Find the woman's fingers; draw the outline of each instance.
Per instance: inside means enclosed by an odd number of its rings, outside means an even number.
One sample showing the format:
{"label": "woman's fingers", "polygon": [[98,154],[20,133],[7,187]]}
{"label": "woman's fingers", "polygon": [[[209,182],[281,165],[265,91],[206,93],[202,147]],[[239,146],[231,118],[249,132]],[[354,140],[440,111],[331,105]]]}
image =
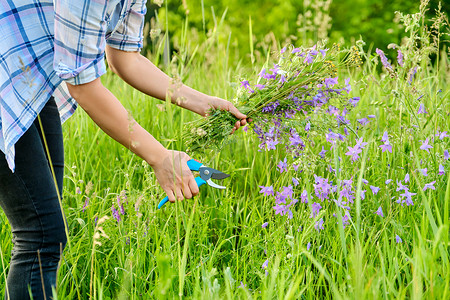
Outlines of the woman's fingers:
{"label": "woman's fingers", "polygon": [[231,133],[232,134],[238,129],[242,126],[244,126],[253,121],[251,120],[253,119],[243,119],[241,120],[236,122]]}
{"label": "woman's fingers", "polygon": [[230,103],[228,110],[231,113],[237,118],[240,120],[236,122],[231,133],[232,134],[242,126],[248,125],[247,124],[250,122],[252,122],[252,119],[250,119],[244,114],[239,111],[235,106]]}
{"label": "woman's fingers", "polygon": [[199,190],[195,180],[193,180],[193,185],[191,182],[188,184],[183,184],[182,188],[176,188],[176,191],[168,190],[165,191],[168,197],[170,202],[175,202],[176,200],[181,201],[185,199],[190,199],[194,196],[198,194]]}
{"label": "woman's fingers", "polygon": [[165,190],[166,194],[167,195],[170,202],[174,203],[176,200],[176,198],[173,192],[171,191],[173,190],[171,190],[167,189],[169,190]]}
{"label": "woman's fingers", "polygon": [[[184,173],[189,175],[182,177],[183,183],[182,181],[183,187],[183,191],[185,198],[190,199],[195,195],[198,194],[198,186],[197,186],[193,175],[187,164],[188,161],[191,160],[190,156],[186,153],[184,157],[185,161],[186,173]],[[194,185],[191,185],[193,181]]]}
{"label": "woman's fingers", "polygon": [[192,197],[192,193],[190,188],[188,184],[189,183],[182,183],[183,185],[182,190],[184,197],[184,198],[189,199],[193,198]]}
{"label": "woman's fingers", "polygon": [[223,99],[218,98],[219,102],[215,102],[218,103],[214,106],[217,108],[228,111],[238,119],[240,121],[237,121],[233,129],[232,133],[237,130],[240,126],[244,126],[248,124],[248,123],[253,121],[246,116],[248,115],[246,115],[241,112],[230,102]]}
{"label": "woman's fingers", "polygon": [[192,194],[192,196],[194,196],[198,195],[199,191],[199,188],[194,178],[192,177],[191,181],[190,179],[188,184],[190,189],[190,190]]}
{"label": "woman's fingers", "polygon": [[176,189],[177,200],[180,201],[184,200],[183,193],[181,189],[179,188]]}
{"label": "woman's fingers", "polygon": [[175,163],[179,163],[180,170],[180,174],[177,174],[174,184],[175,186],[175,192],[176,198],[180,201],[184,199],[191,199],[194,195],[198,194],[198,187],[196,183],[193,175],[187,163],[191,159],[189,155],[183,152],[178,152],[179,154],[178,159],[181,159]]}
{"label": "woman's fingers", "polygon": [[235,106],[230,103],[230,107],[229,107],[228,111],[233,114],[236,118],[240,120],[248,118],[247,117],[247,116],[239,111]]}
{"label": "woman's fingers", "polygon": [[197,185],[195,181],[192,176],[192,180],[191,181],[190,179],[188,183],[181,183],[179,184],[183,187],[181,188],[176,188],[176,192],[175,193],[176,197],[174,196],[174,192],[170,191],[166,194],[169,196],[169,201],[174,203],[176,198],[179,202],[185,199],[190,199],[192,198],[199,193],[199,190]]}
{"label": "woman's fingers", "polygon": [[[197,195],[199,191],[198,187],[194,179],[193,178],[187,183],[181,182],[180,181],[175,190],[175,192],[170,190],[166,192],[170,202],[175,202],[176,200],[181,201],[185,199],[189,199],[193,198],[193,196]],[[179,187],[181,184],[181,188]]]}

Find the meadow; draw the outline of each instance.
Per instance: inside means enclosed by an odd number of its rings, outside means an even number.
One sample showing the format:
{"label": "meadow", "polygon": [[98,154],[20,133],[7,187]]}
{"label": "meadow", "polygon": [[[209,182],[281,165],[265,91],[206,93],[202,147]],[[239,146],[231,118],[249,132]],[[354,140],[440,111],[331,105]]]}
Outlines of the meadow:
{"label": "meadow", "polygon": [[[349,83],[348,97],[360,100],[336,123],[336,115],[324,113],[298,118],[292,121],[304,144],[302,152],[294,154],[284,146],[278,145],[272,149],[261,146],[253,125],[238,131],[218,150],[212,149],[192,156],[206,165],[232,175],[219,183],[227,186],[227,190],[217,190],[204,185],[195,199],[167,204],[159,211],[157,204],[165,196],[149,166],[100,130],[81,109],[63,125],[66,165],[63,201],[70,237],[61,262],[58,279],[57,299],[328,299],[450,299],[449,229],[450,195],[450,69],[447,46],[442,51],[435,32],[450,32],[444,18],[438,27],[425,30],[422,20],[425,7],[415,15],[404,17],[405,24],[411,26],[399,45],[367,45],[362,41],[355,42],[362,61],[359,67],[344,67],[337,70],[339,84]],[[227,99],[234,99],[243,79],[250,73],[259,73],[281,49],[270,48],[259,58],[250,53],[237,62],[230,62],[229,44],[220,38],[220,29],[225,20],[218,20],[216,30],[200,45],[190,44],[188,28],[184,28],[179,54],[165,68],[166,72],[200,91]],[[170,104],[144,95],[123,83],[119,77],[109,72],[101,80],[122,102],[137,121],[168,148],[186,151],[185,124],[201,117]],[[11,247],[10,230],[4,215],[0,213],[0,260],[0,289],[3,293]],[[156,64],[162,60],[164,47],[159,44],[149,56]],[[403,58],[386,61],[377,49],[396,54],[401,51]]]}

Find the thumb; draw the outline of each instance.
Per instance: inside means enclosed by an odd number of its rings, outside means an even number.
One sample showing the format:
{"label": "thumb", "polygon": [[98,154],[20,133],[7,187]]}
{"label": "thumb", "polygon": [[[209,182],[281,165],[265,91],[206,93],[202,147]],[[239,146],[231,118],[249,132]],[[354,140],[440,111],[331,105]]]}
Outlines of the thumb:
{"label": "thumb", "polygon": [[189,161],[190,159],[191,161],[191,157],[186,153],[184,152],[180,152],[182,153],[182,157],[185,162]]}
{"label": "thumb", "polygon": [[246,119],[247,117],[246,115],[242,113],[233,105],[232,104],[229,110],[229,112],[233,114],[236,118],[241,120],[242,119]]}

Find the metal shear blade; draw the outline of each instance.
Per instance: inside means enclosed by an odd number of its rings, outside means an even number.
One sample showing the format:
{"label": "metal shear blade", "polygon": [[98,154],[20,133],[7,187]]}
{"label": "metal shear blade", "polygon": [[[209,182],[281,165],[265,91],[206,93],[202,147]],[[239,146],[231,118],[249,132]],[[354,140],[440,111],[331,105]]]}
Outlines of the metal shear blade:
{"label": "metal shear blade", "polygon": [[226,189],[226,187],[217,184],[212,181],[211,178],[220,180],[229,177],[230,175],[214,169],[212,168],[206,167],[202,167],[199,169],[200,175],[200,177],[204,180],[212,187],[219,189]]}
{"label": "metal shear blade", "polygon": [[226,178],[230,176],[231,175],[221,172],[217,173],[213,173],[211,176],[212,180],[213,179],[221,180]]}
{"label": "metal shear blade", "polygon": [[211,186],[212,187],[219,189],[226,189],[226,187],[225,186],[221,186],[216,184],[210,179],[206,180],[207,184]]}

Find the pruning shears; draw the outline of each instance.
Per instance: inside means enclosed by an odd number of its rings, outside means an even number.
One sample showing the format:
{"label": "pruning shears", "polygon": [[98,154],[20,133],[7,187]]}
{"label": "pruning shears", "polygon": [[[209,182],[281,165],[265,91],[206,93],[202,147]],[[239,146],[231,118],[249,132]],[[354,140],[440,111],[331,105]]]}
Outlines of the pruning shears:
{"label": "pruning shears", "polygon": [[[219,189],[226,189],[226,187],[215,183],[210,179],[215,179],[220,180],[224,179],[230,176],[230,175],[222,172],[215,169],[204,166],[201,162],[192,159],[187,162],[187,164],[191,171],[199,171],[199,176],[194,178],[198,186],[199,187],[207,183],[210,186]],[[159,210],[168,200],[167,196],[159,203],[158,208]]]}

